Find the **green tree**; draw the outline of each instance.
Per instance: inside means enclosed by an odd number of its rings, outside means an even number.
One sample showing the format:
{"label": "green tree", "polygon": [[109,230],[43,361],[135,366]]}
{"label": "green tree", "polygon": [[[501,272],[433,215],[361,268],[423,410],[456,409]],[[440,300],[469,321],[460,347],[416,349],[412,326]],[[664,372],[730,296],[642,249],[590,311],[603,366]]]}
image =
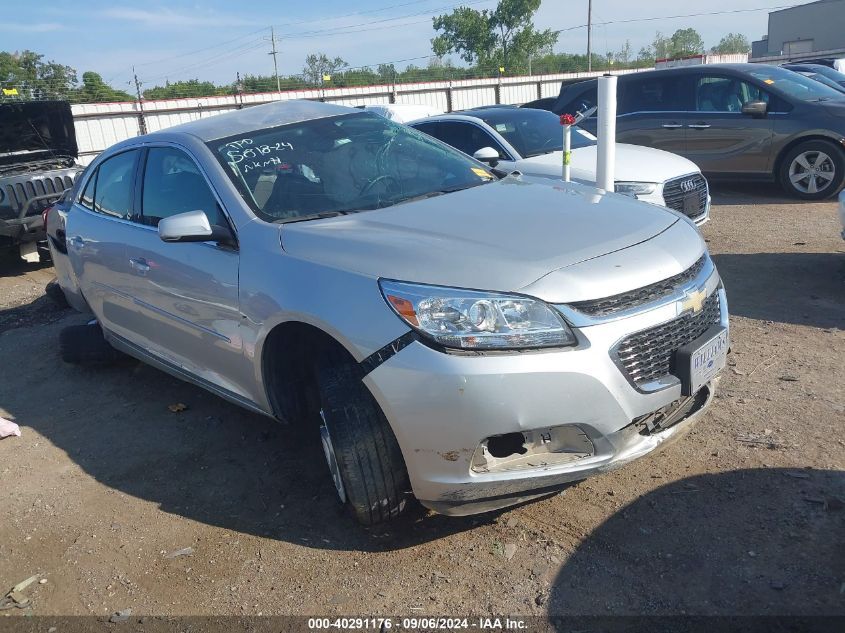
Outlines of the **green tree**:
{"label": "green tree", "polygon": [[200,81],[196,79],[182,81],[172,82],[166,82],[165,86],[158,86],[144,90],[143,95],[145,99],[169,99],[183,97],[189,97],[212,96],[224,94],[231,94],[232,90],[231,86],[219,87],[209,81]]}
{"label": "green tree", "polygon": [[672,49],[671,38],[665,37],[658,31],[655,35],[652,44],[649,48],[651,58],[655,60],[668,58],[673,56]]}
{"label": "green tree", "polygon": [[338,71],[348,65],[346,61],[339,57],[331,59],[323,53],[318,53],[306,55],[305,64],[303,71],[303,76],[306,82],[315,85],[319,85],[322,81],[323,75],[333,75]]}
{"label": "green tree", "polygon": [[17,98],[30,99],[67,99],[77,82],[76,69],[51,61],[44,61],[44,56],[29,50],[19,52],[0,52],[0,87],[9,88],[16,88],[18,92]]}
{"label": "green tree", "polygon": [[124,91],[114,89],[103,81],[102,77],[97,73],[92,71],[88,71],[82,74],[82,85],[73,92],[72,99],[74,102],[83,103],[100,102],[131,101],[136,98]]}
{"label": "green tree", "polygon": [[549,50],[557,42],[558,34],[550,30],[536,31],[531,19],[540,6],[542,0],[500,0],[496,8],[492,10],[485,9],[480,11],[466,7],[460,7],[447,14],[433,18],[433,26],[438,35],[431,40],[433,52],[439,57],[455,51],[465,62],[476,63],[483,68],[497,68],[502,65],[509,73],[526,65],[528,58],[534,58],[540,53]]}
{"label": "green tree", "polygon": [[713,54],[718,54],[749,53],[751,46],[748,38],[743,34],[731,32],[721,38],[720,42],[710,50]]}
{"label": "green tree", "polygon": [[674,32],[669,41],[671,57],[675,58],[696,55],[704,53],[704,43],[699,33],[694,28],[687,28],[685,29],[679,29]]}
{"label": "green tree", "polygon": [[615,53],[614,57],[616,62],[623,65],[627,65],[631,62],[633,58],[633,54],[630,40],[626,39],[625,43],[618,53]]}

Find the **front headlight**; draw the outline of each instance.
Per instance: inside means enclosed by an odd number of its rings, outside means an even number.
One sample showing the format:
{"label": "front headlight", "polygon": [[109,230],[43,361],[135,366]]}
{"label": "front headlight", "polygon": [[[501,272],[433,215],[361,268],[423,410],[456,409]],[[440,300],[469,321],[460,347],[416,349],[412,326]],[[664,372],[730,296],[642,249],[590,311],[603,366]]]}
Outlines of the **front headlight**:
{"label": "front headlight", "polygon": [[618,193],[635,197],[639,195],[647,195],[655,192],[657,188],[657,183],[637,182],[615,182],[615,192]]}
{"label": "front headlight", "polygon": [[387,302],[399,317],[419,332],[445,347],[478,350],[500,350],[570,346],[576,343],[574,334],[555,310],[540,300],[527,297],[384,280],[380,280],[380,287]]}

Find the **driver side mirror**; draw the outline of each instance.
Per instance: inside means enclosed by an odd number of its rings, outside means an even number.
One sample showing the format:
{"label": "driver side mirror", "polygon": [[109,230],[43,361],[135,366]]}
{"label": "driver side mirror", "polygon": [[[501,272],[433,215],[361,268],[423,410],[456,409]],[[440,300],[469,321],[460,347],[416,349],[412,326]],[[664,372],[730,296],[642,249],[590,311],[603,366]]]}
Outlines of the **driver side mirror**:
{"label": "driver side mirror", "polygon": [[215,241],[226,244],[233,244],[233,238],[228,228],[212,225],[206,213],[201,210],[194,210],[163,218],[158,223],[158,233],[161,240],[167,242],[196,242]]}
{"label": "driver side mirror", "polygon": [[496,166],[501,158],[498,151],[489,146],[478,149],[473,155],[475,159],[488,164],[492,167]]}
{"label": "driver side mirror", "polygon": [[744,103],[741,110],[742,114],[749,115],[756,118],[765,116],[767,112],[767,103],[764,101],[751,101]]}

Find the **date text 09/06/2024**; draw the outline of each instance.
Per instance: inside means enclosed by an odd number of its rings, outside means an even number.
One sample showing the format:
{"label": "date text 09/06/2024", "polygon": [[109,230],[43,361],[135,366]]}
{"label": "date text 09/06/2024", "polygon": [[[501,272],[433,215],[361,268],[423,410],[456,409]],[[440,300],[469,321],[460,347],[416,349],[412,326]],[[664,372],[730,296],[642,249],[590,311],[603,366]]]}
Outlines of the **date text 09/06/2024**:
{"label": "date text 09/06/2024", "polygon": [[497,617],[456,618],[448,617],[422,616],[424,617],[407,617],[399,618],[377,617],[308,618],[308,630],[385,630],[389,629],[406,630],[487,630],[527,630],[527,623],[521,618]]}

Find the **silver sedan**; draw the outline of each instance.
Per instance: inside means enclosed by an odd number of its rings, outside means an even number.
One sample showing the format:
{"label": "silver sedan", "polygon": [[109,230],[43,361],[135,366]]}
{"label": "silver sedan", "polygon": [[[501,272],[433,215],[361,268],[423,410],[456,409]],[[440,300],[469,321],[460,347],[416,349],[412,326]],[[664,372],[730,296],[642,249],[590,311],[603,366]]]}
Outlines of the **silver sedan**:
{"label": "silver sedan", "polygon": [[486,166],[424,134],[367,112],[326,104],[287,101],[207,118],[123,142],[102,153],[80,178],[65,212],[48,215],[48,231],[61,287],[74,307],[93,313],[96,323],[65,329],[60,340],[63,357],[72,363],[104,357],[114,347],[256,412],[299,426],[319,437],[337,496],[367,525],[399,516],[411,495],[441,513],[460,515],[503,507],[559,489],[562,485],[624,464],[683,434],[708,406],[728,347],[728,312],[721,280],[693,223],[671,212],[618,194],[515,175],[499,179]]}

